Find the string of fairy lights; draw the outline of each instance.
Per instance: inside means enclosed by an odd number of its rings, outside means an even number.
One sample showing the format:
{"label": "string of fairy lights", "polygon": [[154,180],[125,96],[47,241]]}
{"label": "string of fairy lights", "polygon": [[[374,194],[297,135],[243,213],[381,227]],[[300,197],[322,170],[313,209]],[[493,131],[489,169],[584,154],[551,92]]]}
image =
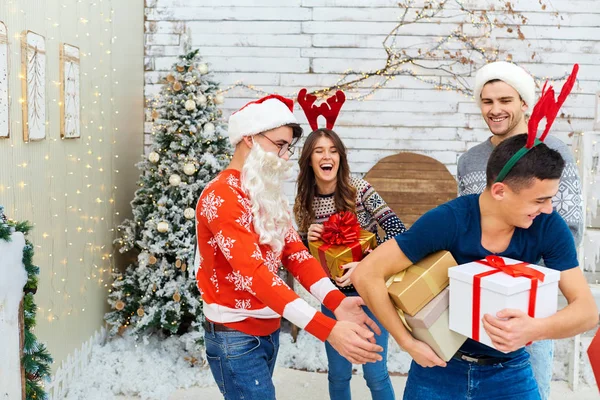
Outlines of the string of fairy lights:
{"label": "string of fairy lights", "polygon": [[[381,89],[400,76],[408,76],[430,85],[437,90],[453,91],[470,98],[473,94],[470,84],[474,71],[487,63],[499,60],[501,54],[505,54],[506,61],[512,61],[512,55],[496,47],[486,46],[495,29],[507,27],[508,33],[521,40],[526,40],[519,25],[526,24],[527,18],[521,13],[515,12],[510,2],[501,5],[496,11],[502,14],[502,19],[491,20],[487,10],[470,9],[460,0],[428,0],[416,7],[413,0],[406,0],[397,4],[401,13],[396,25],[387,35],[382,44],[387,56],[381,68],[369,71],[345,70],[334,84],[312,91],[317,98],[326,98],[338,90],[345,91],[348,100],[363,101],[370,99],[374,93]],[[439,23],[451,18],[460,18],[460,21],[452,21],[458,27],[453,27],[447,35],[440,37],[430,45],[414,49],[401,43],[402,33],[401,28],[422,22]],[[236,88],[243,88],[259,96],[270,94],[255,86],[239,81],[222,89],[220,93],[226,93]],[[540,76],[532,75],[541,87],[545,81],[561,81],[567,78],[570,73],[566,72],[560,76]],[[476,29],[472,34],[464,34],[465,24],[469,24]],[[540,0],[540,9],[545,11],[546,5]],[[295,93],[284,93],[289,97],[295,97]],[[451,47],[456,44],[461,46],[458,50]],[[433,61],[435,66],[425,65]],[[422,75],[414,70],[423,70]],[[463,69],[458,73],[454,68]],[[558,17],[556,13],[552,16]]]}
{"label": "string of fairy lights", "polygon": [[[16,162],[16,171],[11,177],[16,180],[11,184],[0,183],[0,194],[3,199],[10,199],[5,210],[8,217],[17,220],[27,219],[35,224],[31,234],[36,253],[34,263],[40,267],[40,282],[49,282],[49,288],[42,284],[50,292],[38,293],[38,319],[51,323],[82,315],[92,303],[98,309],[98,301],[104,303],[104,297],[91,303],[88,294],[95,287],[110,291],[110,273],[114,269],[112,241],[114,235],[115,197],[117,188],[113,183],[118,172],[114,161],[118,158],[116,137],[118,128],[114,126],[113,117],[117,115],[110,89],[119,82],[113,81],[112,46],[116,39],[113,35],[112,17],[114,13],[109,0],[84,1],[80,0],[64,1],[56,10],[48,5],[45,11],[23,9],[17,0],[7,0],[4,6],[7,11],[5,23],[9,32],[8,50],[9,66],[15,66],[14,60],[21,61],[21,44],[28,29],[45,37],[46,53],[46,138],[41,141],[22,143],[22,123],[18,116],[25,99],[20,87],[25,75],[10,69],[9,81],[13,90],[8,91],[11,114],[11,138],[0,140],[0,147],[10,148]],[[62,89],[60,76],[51,75],[50,71],[57,71],[59,47],[63,42],[80,47],[81,138],[68,140],[59,138],[60,122],[52,117],[62,105],[59,94]],[[70,15],[76,14],[77,24],[61,20],[61,12]],[[73,27],[74,34],[68,36],[62,26]],[[44,25],[40,25],[39,14],[44,16]],[[15,33],[15,26],[23,29]],[[40,152],[46,153],[39,159]]]}

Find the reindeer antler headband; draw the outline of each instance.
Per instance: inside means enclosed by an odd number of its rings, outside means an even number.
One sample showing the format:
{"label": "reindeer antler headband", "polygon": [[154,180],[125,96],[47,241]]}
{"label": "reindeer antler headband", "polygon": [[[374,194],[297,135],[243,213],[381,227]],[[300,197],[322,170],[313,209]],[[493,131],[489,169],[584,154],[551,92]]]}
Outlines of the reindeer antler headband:
{"label": "reindeer antler headband", "polygon": [[[540,98],[534,107],[528,123],[528,135],[526,145],[514,154],[505,165],[494,182],[502,182],[510,171],[518,161],[534,147],[538,145],[544,141],[562,105],[570,93],[574,85],[579,68],[578,64],[575,64],[571,74],[563,86],[556,102],[554,88],[546,82],[544,85]],[[537,134],[539,123],[545,116],[546,122],[545,129],[538,140]]]}
{"label": "reindeer antler headband", "polygon": [[306,116],[310,126],[313,131],[318,129],[317,118],[322,115],[326,120],[326,128],[332,130],[341,108],[345,100],[345,94],[341,91],[337,91],[334,96],[329,97],[326,101],[318,106],[313,105],[317,99],[316,96],[307,93],[307,89],[303,87],[298,94],[297,99]]}

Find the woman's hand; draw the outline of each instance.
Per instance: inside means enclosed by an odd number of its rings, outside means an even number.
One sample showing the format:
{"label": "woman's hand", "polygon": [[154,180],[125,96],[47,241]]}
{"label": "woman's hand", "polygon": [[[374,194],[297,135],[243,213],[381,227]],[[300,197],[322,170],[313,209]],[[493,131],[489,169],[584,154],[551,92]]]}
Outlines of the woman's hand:
{"label": "woman's hand", "polygon": [[359,262],[351,262],[340,267],[346,272],[340,277],[336,277],[335,280],[339,286],[344,287],[349,286],[351,283],[351,275],[354,269],[358,266]]}
{"label": "woman's hand", "polygon": [[311,224],[309,228],[308,229],[307,237],[308,241],[315,241],[321,239],[321,235],[323,231],[323,225],[321,224]]}

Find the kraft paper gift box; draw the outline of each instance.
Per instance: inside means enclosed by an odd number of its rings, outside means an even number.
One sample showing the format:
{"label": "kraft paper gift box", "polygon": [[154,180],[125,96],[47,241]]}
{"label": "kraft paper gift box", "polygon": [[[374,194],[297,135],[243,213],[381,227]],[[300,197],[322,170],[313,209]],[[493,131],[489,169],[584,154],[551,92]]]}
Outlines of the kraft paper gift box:
{"label": "kraft paper gift box", "polygon": [[388,292],[396,307],[412,317],[421,310],[430,301],[444,289],[448,286],[448,268],[458,265],[449,251],[440,251],[429,255],[413,265],[389,278],[387,282]]}
{"label": "kraft paper gift box", "polygon": [[420,311],[414,316],[405,316],[406,322],[413,337],[429,345],[438,356],[445,361],[449,361],[462,345],[466,341],[467,337],[458,333],[454,332],[449,329],[449,289],[446,288],[432,300]]}
{"label": "kraft paper gift box", "polygon": [[534,317],[543,318],[556,314],[558,301],[558,282],[560,278],[560,271],[518,261],[510,258],[489,255],[486,259],[464,264],[449,269],[450,287],[449,326],[451,330],[471,338],[490,347],[494,347],[483,327],[482,319],[485,314],[495,315],[503,309],[518,309]]}
{"label": "kraft paper gift box", "polygon": [[345,271],[340,267],[354,261],[361,261],[368,249],[374,249],[377,245],[376,235],[371,232],[364,230],[360,230],[358,241],[356,245],[331,245],[326,243],[322,240],[313,241],[308,243],[310,252],[320,263],[326,272],[333,278],[342,276]]}

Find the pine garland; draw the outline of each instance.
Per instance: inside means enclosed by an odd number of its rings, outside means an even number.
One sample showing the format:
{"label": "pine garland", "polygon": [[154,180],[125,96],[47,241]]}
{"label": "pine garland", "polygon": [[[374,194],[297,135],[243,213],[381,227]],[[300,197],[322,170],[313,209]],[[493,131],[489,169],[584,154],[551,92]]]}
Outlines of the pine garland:
{"label": "pine garland", "polygon": [[[21,362],[25,372],[25,386],[26,400],[46,400],[48,397],[42,381],[49,379],[51,371],[50,367],[52,359],[44,344],[40,343],[32,331],[36,323],[36,311],[37,307],[34,300],[34,295],[37,291],[39,268],[33,264],[33,257],[34,253],[32,243],[27,240],[23,252],[23,261],[28,277],[24,290],[23,308],[24,330],[24,347]],[[27,221],[18,223],[6,219],[3,213],[3,209],[0,205],[0,240],[10,241],[12,232],[20,232],[27,236],[32,227]]]}

